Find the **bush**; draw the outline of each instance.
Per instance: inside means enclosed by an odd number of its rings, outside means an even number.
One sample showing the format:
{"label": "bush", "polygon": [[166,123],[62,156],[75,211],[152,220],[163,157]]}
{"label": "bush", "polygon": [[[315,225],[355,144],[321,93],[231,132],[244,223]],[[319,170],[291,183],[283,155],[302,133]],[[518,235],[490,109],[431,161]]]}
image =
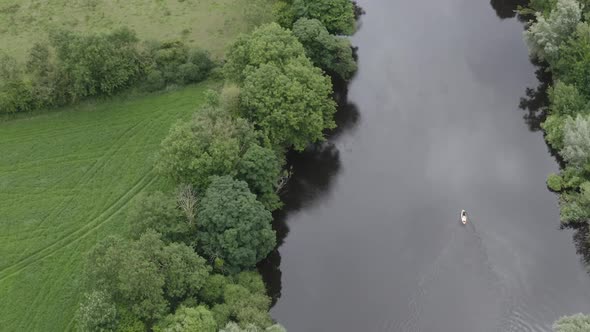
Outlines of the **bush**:
{"label": "bush", "polygon": [[547,185],[549,189],[555,192],[560,192],[563,188],[563,181],[562,177],[557,174],[550,174],[548,177],[547,181]]}
{"label": "bush", "polygon": [[148,43],[148,52],[151,63],[147,76],[147,81],[144,86],[149,91],[153,91],[164,87],[169,84],[185,84],[196,83],[206,79],[208,75],[214,66],[214,62],[212,61],[208,52],[198,49],[191,49],[180,41],[171,41],[162,43],[156,42]]}
{"label": "bush", "polygon": [[143,73],[145,60],[139,50],[138,41],[134,32],[128,29],[120,29],[108,34],[87,35],[86,36],[63,31],[51,35],[51,43],[55,50],[58,62],[57,63],[58,70],[64,72],[63,76],[67,77],[67,89],[64,93],[69,101],[77,101],[85,97],[101,95],[111,95],[120,90],[129,86],[137,80]]}

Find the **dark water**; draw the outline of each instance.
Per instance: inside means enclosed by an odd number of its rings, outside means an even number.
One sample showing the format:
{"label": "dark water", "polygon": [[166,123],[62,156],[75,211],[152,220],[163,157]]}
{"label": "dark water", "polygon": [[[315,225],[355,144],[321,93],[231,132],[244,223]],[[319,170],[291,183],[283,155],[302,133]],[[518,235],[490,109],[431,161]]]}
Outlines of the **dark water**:
{"label": "dark water", "polygon": [[[420,1],[360,0],[367,13],[362,19],[362,27],[352,40],[359,48],[360,71],[348,90],[348,103],[338,116],[342,127],[327,144],[291,158],[296,174],[285,196],[288,208],[278,216],[277,228],[283,243],[262,268],[277,301],[271,314],[291,331],[430,331],[434,332],[525,331],[549,331],[554,320],[565,314],[590,311],[590,279],[576,254],[571,231],[559,230],[557,198],[545,188],[545,177],[558,169],[534,123],[523,119],[519,104],[527,88],[539,85],[522,39],[522,24],[511,14],[518,1],[454,0]],[[470,213],[471,223],[465,227],[458,222],[462,207]]]}

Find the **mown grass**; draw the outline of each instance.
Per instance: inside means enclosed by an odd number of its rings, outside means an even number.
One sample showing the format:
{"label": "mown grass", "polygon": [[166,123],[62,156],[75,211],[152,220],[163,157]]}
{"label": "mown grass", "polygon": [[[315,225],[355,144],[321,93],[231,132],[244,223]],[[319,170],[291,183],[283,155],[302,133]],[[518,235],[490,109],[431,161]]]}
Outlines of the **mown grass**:
{"label": "mown grass", "polygon": [[110,31],[115,28],[126,26],[135,30],[141,40],[154,40],[180,39],[191,45],[201,47],[210,51],[216,56],[220,56],[229,42],[239,33],[246,31],[270,13],[270,6],[264,6],[273,0],[50,0],[0,0],[0,49],[15,57],[22,59],[34,43],[47,40],[48,32],[57,29],[64,29],[83,32],[93,32]]}
{"label": "mown grass", "polygon": [[72,328],[74,315],[80,295],[81,279],[85,253],[100,239],[109,235],[126,231],[125,213],[130,203],[140,192],[167,184],[154,174],[153,162],[160,143],[172,124],[179,118],[187,118],[204,99],[204,92],[213,83],[205,83],[170,92],[148,96],[120,97],[104,102],[93,102],[43,114],[0,122],[0,331],[64,331]]}

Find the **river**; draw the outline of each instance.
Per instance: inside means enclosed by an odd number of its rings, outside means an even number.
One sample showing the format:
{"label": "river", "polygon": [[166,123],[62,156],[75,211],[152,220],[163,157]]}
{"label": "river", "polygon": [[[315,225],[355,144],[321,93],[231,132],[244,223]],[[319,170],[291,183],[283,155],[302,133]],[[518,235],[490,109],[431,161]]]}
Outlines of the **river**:
{"label": "river", "polygon": [[[500,19],[510,14],[514,1],[462,0],[415,1],[385,0],[359,0],[366,13],[352,42],[359,47],[359,71],[348,90],[348,103],[342,106],[337,118],[342,127],[326,143],[307,152],[289,156],[296,172],[285,194],[286,209],[276,217],[281,244],[261,269],[276,300],[271,315],[290,331],[422,331],[427,332],[550,331],[553,321],[563,315],[590,311],[590,279],[579,259],[569,230],[559,230],[557,197],[544,186],[547,174],[559,170],[539,131],[531,132],[518,105],[527,88],[538,84],[522,38],[523,25],[516,18]],[[467,227],[459,223],[459,211],[466,208],[471,219]]]}

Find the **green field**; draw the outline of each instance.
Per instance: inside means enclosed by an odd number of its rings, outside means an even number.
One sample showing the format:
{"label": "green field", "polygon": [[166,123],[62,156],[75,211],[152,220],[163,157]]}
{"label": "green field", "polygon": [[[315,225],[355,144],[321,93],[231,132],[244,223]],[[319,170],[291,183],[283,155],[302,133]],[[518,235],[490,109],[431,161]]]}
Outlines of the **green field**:
{"label": "green field", "polygon": [[177,39],[209,50],[218,57],[222,54],[228,42],[240,32],[248,30],[252,25],[252,20],[261,20],[260,8],[252,4],[268,3],[268,0],[59,0],[45,1],[41,0],[0,0],[0,50],[21,59],[35,42],[46,40],[50,30],[63,29],[85,32],[109,31],[115,28],[125,26],[134,29],[142,40],[154,39],[158,40]]}
{"label": "green field", "polygon": [[165,184],[154,175],[153,162],[160,143],[176,119],[188,117],[204,98],[204,92],[210,84],[202,84],[156,95],[117,98],[111,101],[85,104],[43,114],[0,122],[0,241],[0,331],[63,331],[72,327],[74,313],[80,294],[80,277],[85,252],[98,240],[109,234],[125,232],[125,213],[132,200],[141,192]]}

